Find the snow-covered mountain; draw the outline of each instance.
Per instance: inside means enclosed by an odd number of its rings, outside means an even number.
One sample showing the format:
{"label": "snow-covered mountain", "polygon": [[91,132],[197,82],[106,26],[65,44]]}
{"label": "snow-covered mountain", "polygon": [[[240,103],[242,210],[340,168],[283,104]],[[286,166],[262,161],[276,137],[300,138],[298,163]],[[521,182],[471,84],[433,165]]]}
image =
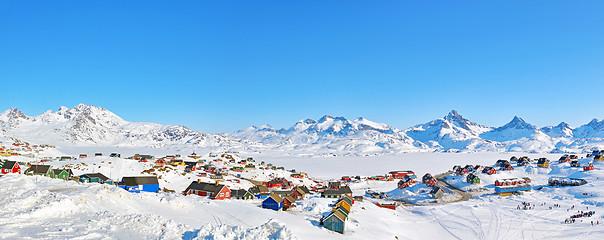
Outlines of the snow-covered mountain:
{"label": "snow-covered mountain", "polygon": [[567,123],[563,122],[562,121],[559,125],[555,126],[550,126],[544,127],[540,129],[541,131],[551,137],[556,138],[572,138],[574,135],[573,130]]}
{"label": "snow-covered mountain", "polygon": [[495,128],[482,125],[464,118],[455,110],[441,118],[403,130],[398,129],[383,123],[374,122],[361,117],[350,121],[343,117],[324,116],[317,120],[310,119],[300,120],[289,128],[275,129],[269,125],[255,126],[229,134],[208,134],[191,130],[184,126],[163,125],[154,123],[129,122],[101,107],[82,104],[72,108],[61,107],[56,112],[48,111],[38,116],[28,116],[14,107],[0,114],[0,139],[11,137],[34,142],[63,146],[82,145],[156,148],[165,147],[176,147],[205,148],[211,151],[236,151],[261,152],[272,151],[300,155],[358,155],[432,151],[461,152],[490,151],[502,152],[511,151],[536,152],[584,152],[599,148],[604,148],[604,120],[600,121],[596,119],[573,130],[567,123],[540,128],[526,122],[521,117],[515,117],[508,123],[503,126]]}
{"label": "snow-covered mountain", "polygon": [[101,107],[80,104],[73,108],[62,107],[55,112],[47,111],[38,116],[31,117],[27,116],[17,109],[10,109],[0,114],[0,128],[3,135],[40,143],[46,143],[60,145],[68,144],[79,145],[142,147],[163,147],[173,145],[189,145],[205,147],[226,147],[239,142],[223,135],[215,134],[207,134],[189,129],[183,126],[164,125],[153,123],[142,123],[128,122],[111,112]]}
{"label": "snow-covered mountain", "polygon": [[448,151],[456,149],[474,148],[481,146],[492,145],[492,143],[484,140],[479,137],[480,134],[491,130],[492,128],[481,125],[470,121],[464,118],[456,111],[452,110],[448,115],[441,119],[437,119],[427,123],[418,125],[405,130],[405,133],[412,138],[422,142],[431,147]]}
{"label": "snow-covered mountain", "polygon": [[578,138],[604,138],[604,120],[600,121],[596,120],[598,119],[593,119],[592,121],[573,130],[573,135]]}
{"label": "snow-covered mountain", "polygon": [[267,145],[279,150],[310,153],[335,154],[362,154],[396,152],[409,152],[426,151],[431,150],[425,144],[414,140],[401,131],[388,125],[371,121],[361,117],[351,121],[343,117],[334,117],[326,115],[316,121],[312,119],[300,120],[291,127],[287,129],[282,129],[276,130],[268,125],[264,125],[259,127],[253,126],[229,135],[238,139],[244,139]]}

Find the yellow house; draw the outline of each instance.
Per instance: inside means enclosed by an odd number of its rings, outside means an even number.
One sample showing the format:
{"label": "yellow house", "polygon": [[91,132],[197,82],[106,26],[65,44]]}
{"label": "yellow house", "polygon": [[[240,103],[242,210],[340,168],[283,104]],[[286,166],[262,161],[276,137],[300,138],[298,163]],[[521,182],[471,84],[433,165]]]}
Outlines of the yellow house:
{"label": "yellow house", "polygon": [[350,211],[351,207],[350,204],[343,200],[338,201],[336,204],[333,205],[334,212],[335,210],[338,206],[341,206],[345,208],[346,210]]}
{"label": "yellow house", "polygon": [[594,161],[603,161],[604,159],[604,155],[597,155],[594,157]]}

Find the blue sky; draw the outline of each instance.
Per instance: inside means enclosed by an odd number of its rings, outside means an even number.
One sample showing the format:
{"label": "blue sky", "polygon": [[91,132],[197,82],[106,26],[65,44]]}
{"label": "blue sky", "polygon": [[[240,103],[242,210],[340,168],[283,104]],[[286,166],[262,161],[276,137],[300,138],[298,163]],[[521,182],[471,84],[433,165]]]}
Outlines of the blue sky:
{"label": "blue sky", "polygon": [[594,118],[603,119],[601,85],[604,75],[604,2],[600,1],[352,1],[131,1],[3,1],[0,5],[0,79],[2,83],[0,110],[16,107],[28,115],[35,115],[64,106],[72,107],[80,103],[103,106],[127,120],[183,125],[206,132],[230,132],[252,125],[270,124],[275,127],[288,127],[300,119],[311,118],[317,119],[326,114],[355,118],[360,116],[400,128],[405,128],[444,116],[453,108],[466,118],[490,126],[501,126],[517,115],[538,126],[554,125],[564,121],[576,127]]}

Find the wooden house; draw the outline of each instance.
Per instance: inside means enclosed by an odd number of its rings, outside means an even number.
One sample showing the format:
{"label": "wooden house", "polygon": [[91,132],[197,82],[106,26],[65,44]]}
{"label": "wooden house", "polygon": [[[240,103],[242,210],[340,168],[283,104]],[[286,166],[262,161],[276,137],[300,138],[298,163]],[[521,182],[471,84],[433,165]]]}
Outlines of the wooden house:
{"label": "wooden house", "polygon": [[87,154],[79,154],[78,158],[81,158],[79,159],[83,158],[87,158]]}
{"label": "wooden house", "polygon": [[326,228],[330,230],[335,232],[342,233],[344,232],[346,217],[345,215],[338,211],[334,212],[333,212],[326,217],[322,219],[321,224]]}
{"label": "wooden house", "polygon": [[511,163],[507,160],[497,160],[495,166],[501,167],[505,165],[509,165]]}
{"label": "wooden house", "polygon": [[571,160],[578,159],[578,156],[576,155],[571,155],[569,156]]}
{"label": "wooden house", "polygon": [[577,160],[573,160],[570,162],[570,166],[573,167],[580,167],[580,162]]}
{"label": "wooden house", "polygon": [[524,158],[522,158],[517,161],[517,166],[525,166],[530,165],[530,162]]}
{"label": "wooden house", "polygon": [[467,169],[463,168],[459,167],[461,168],[457,168],[455,172],[455,174],[460,176],[465,174],[469,174],[468,173]]}
{"label": "wooden house", "polygon": [[514,169],[511,164],[508,163],[503,165],[500,167],[500,170],[504,170],[509,171],[514,170]]}
{"label": "wooden house", "polygon": [[51,171],[52,171],[52,167],[49,165],[31,165],[25,172],[25,174],[30,175],[40,175],[49,176]]}
{"label": "wooden house", "polygon": [[392,203],[375,203],[376,206],[383,208],[391,209],[392,210],[396,210],[396,204]]}
{"label": "wooden house", "polygon": [[262,205],[261,206],[262,208],[271,209],[277,211],[281,210],[283,207],[283,198],[277,195],[271,195],[266,198],[266,199],[262,201]]}
{"label": "wooden house", "polygon": [[330,189],[326,190],[321,193],[321,197],[326,198],[339,198],[343,195],[345,195],[352,196],[352,192],[349,186],[344,186],[337,189]]}
{"label": "wooden house", "polygon": [[549,160],[546,158],[540,158],[537,163],[537,166],[540,167],[545,168],[549,168]]}
{"label": "wooden house", "polygon": [[231,190],[231,198],[234,199],[249,200],[254,199],[254,195],[249,191],[245,189],[233,189],[235,190]]}
{"label": "wooden house", "polygon": [[474,184],[478,184],[480,183],[480,179],[475,175],[471,173],[467,176],[466,181],[468,182],[466,183]]}
{"label": "wooden house", "polygon": [[406,188],[413,185],[416,182],[412,179],[403,179],[399,180],[398,184],[398,188],[402,189],[405,188]]}
{"label": "wooden house", "polygon": [[406,177],[407,176],[414,176],[411,178],[415,178],[415,174],[414,172],[409,170],[404,170],[406,171],[392,171],[388,173],[388,176],[393,178],[396,179],[402,179]]}
{"label": "wooden house", "polygon": [[496,174],[497,172],[495,168],[491,167],[485,167],[482,172],[483,173],[490,175]]}
{"label": "wooden house", "polygon": [[221,184],[215,183],[205,183],[198,180],[193,182],[185,189],[184,194],[187,195],[191,195],[206,196],[214,200],[218,200],[231,199],[232,195],[232,191],[226,186]]}
{"label": "wooden house", "polygon": [[65,180],[69,180],[72,176],[73,178],[73,172],[70,170],[72,169],[52,169],[49,176],[52,178],[62,179]]}
{"label": "wooden house", "polygon": [[99,152],[95,153],[94,157],[95,156],[96,157],[103,156],[103,154],[101,153],[97,153]]}
{"label": "wooden house", "polygon": [[299,186],[296,186],[293,190],[291,194],[290,195],[288,195],[297,200],[304,199],[304,198],[306,194]]}
{"label": "wooden house", "polygon": [[291,207],[295,206],[295,199],[288,195],[288,196],[283,197],[283,210],[286,210]]}
{"label": "wooden house", "polygon": [[347,219],[348,217],[348,216],[350,212],[350,211],[342,206],[338,206],[332,209],[333,213],[334,212],[338,211],[343,214]]}
{"label": "wooden house", "polygon": [[21,168],[19,164],[15,161],[4,160],[0,160],[0,172],[1,174],[16,173],[21,173]]}
{"label": "wooden house", "polygon": [[79,181],[83,183],[99,183],[103,184],[104,183],[109,184],[113,184],[114,182],[110,179],[104,175],[100,173],[88,173],[79,176]]}
{"label": "wooden house", "polygon": [[343,199],[340,199],[331,207],[335,208],[339,206],[341,206],[345,208],[349,211],[351,210],[352,204],[351,202],[350,204],[350,202]]}
{"label": "wooden house", "polygon": [[591,163],[587,166],[585,166],[584,165],[583,170],[586,171],[594,170],[594,167],[592,163]]}
{"label": "wooden house", "polygon": [[117,153],[111,153],[109,157],[111,157],[120,158],[121,156],[121,154]]}
{"label": "wooden house", "polygon": [[427,184],[425,185],[431,186],[435,185],[437,182],[437,181],[431,174],[427,173],[422,177],[422,183]]}
{"label": "wooden house", "polygon": [[604,161],[604,155],[602,154],[598,154],[594,156],[594,161]]}
{"label": "wooden house", "polygon": [[137,176],[135,177],[123,177],[121,182],[118,183],[118,187],[122,188],[129,192],[141,193],[141,191],[148,192],[159,192],[159,185],[158,180],[156,176]]}
{"label": "wooden house", "polygon": [[571,160],[570,156],[565,154],[566,155],[561,156],[559,160],[559,163],[563,163],[568,162]]}
{"label": "wooden house", "polygon": [[269,188],[263,185],[257,185],[255,186],[250,188],[249,190],[252,194],[256,195],[257,194],[262,194],[269,193]]}
{"label": "wooden house", "polygon": [[432,192],[431,190],[430,194],[433,198],[438,199],[442,198],[444,195],[444,191],[441,187],[437,186],[435,187],[433,187]]}

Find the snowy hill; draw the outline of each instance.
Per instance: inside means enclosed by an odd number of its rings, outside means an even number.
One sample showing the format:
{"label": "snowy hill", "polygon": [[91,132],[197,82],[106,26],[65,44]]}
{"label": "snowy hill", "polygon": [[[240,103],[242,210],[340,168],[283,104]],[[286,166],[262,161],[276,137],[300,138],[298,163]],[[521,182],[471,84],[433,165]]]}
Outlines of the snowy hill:
{"label": "snowy hill", "polygon": [[153,123],[140,123],[128,122],[111,112],[101,107],[80,104],[73,108],[62,107],[55,112],[49,111],[33,117],[27,116],[17,109],[10,109],[0,114],[0,127],[4,135],[34,142],[61,145],[91,145],[102,146],[163,147],[173,145],[190,145],[206,147],[220,147],[238,143],[238,141],[216,134],[207,134],[191,130],[183,126],[164,125]]}

